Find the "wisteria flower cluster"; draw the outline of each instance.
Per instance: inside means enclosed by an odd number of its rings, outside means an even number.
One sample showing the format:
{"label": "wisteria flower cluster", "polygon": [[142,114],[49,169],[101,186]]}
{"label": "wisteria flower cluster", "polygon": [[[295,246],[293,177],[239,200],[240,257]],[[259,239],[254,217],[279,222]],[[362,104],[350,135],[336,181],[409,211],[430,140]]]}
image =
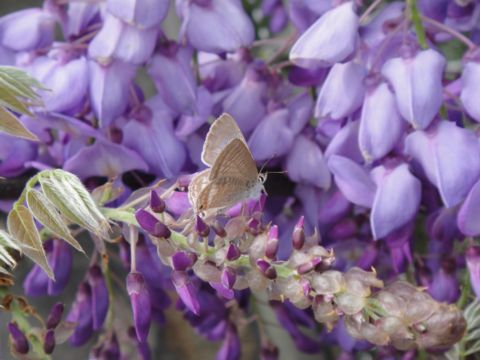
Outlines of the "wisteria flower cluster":
{"label": "wisteria flower cluster", "polygon": [[[480,221],[480,48],[480,0],[244,0],[108,0],[86,1],[45,0],[42,7],[19,10],[0,18],[0,96],[0,206],[7,215],[5,229],[0,231],[0,304],[7,317],[10,349],[0,349],[0,359],[10,353],[17,359],[52,359],[61,347],[89,347],[89,359],[157,359],[155,328],[169,329],[169,313],[179,312],[194,331],[217,346],[217,360],[234,360],[246,355],[266,360],[280,358],[285,345],[272,336],[271,327],[285,329],[298,351],[335,359],[352,359],[365,352],[378,359],[423,358],[468,359],[480,351]],[[210,215],[196,212],[188,198],[192,175],[206,168],[200,155],[211,123],[224,112],[230,114],[237,123],[257,164],[267,169],[266,193]],[[35,263],[22,281],[23,293],[14,286],[21,270],[14,269],[24,255]],[[35,307],[37,297],[50,297],[56,302],[48,314]],[[257,333],[254,356],[245,354],[247,329]],[[72,303],[65,302],[66,289],[75,277],[81,279]],[[73,269],[74,264],[86,256],[89,262],[79,275]]]}

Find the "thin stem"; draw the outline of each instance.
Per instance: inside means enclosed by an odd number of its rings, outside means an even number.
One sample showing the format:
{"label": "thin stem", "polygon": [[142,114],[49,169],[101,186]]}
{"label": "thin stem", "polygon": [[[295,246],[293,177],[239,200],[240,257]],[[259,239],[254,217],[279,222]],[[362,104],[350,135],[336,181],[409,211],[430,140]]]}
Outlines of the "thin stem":
{"label": "thin stem", "polygon": [[420,15],[422,21],[434,26],[438,29],[451,35],[456,38],[460,41],[464,43],[470,50],[474,49],[478,46],[477,45],[467,37],[461,33],[449,27],[444,24],[437,21],[431,18],[427,17],[423,15]]}
{"label": "thin stem", "polygon": [[363,24],[368,17],[378,6],[384,0],[375,0],[365,11],[361,16],[359,20],[359,23],[363,25]]}
{"label": "thin stem", "polygon": [[130,253],[131,261],[131,272],[136,272],[136,247],[138,236],[137,228],[132,225],[129,225],[130,250],[131,254]]}
{"label": "thin stem", "polygon": [[296,41],[297,37],[298,36],[296,32],[293,32],[285,41],[283,45],[277,50],[274,53],[266,62],[266,63],[270,65],[271,64],[280,56]]}
{"label": "thin stem", "polygon": [[[148,191],[144,195],[137,197],[139,198],[134,199],[118,208],[118,210],[123,210],[134,207],[134,206],[139,204],[146,200],[150,197],[150,192]],[[158,187],[166,181],[167,180],[164,179],[160,180],[151,187],[148,189],[152,190]],[[171,189],[167,189],[160,197],[164,199],[165,194]],[[176,186],[176,182],[173,186],[174,190]]]}
{"label": "thin stem", "polygon": [[422,24],[421,17],[422,16],[419,11],[417,5],[416,0],[407,0],[408,10],[410,14],[410,18],[414,26],[415,32],[417,36],[418,41],[420,45],[423,49],[427,49],[428,47],[425,30]]}

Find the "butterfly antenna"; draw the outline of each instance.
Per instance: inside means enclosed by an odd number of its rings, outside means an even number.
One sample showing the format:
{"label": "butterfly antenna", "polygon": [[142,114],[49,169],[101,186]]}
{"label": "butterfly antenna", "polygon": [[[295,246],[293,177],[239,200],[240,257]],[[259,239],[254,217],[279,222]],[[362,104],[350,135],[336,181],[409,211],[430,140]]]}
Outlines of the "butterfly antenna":
{"label": "butterfly antenna", "polygon": [[270,158],[265,161],[262,165],[259,172],[262,173],[262,172],[266,166],[276,155],[277,154],[273,154]]}

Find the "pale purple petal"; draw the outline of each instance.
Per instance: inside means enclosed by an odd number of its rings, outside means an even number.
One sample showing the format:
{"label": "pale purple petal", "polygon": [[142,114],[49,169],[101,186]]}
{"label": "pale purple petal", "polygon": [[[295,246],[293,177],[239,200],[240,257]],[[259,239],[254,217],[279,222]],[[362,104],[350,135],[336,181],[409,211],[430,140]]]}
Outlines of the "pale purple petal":
{"label": "pale purple petal", "polygon": [[310,120],[312,116],[313,104],[313,100],[309,93],[303,92],[295,97],[288,105],[289,113],[290,111],[289,121],[289,125],[294,134],[298,134],[306,127]]}
{"label": "pale purple petal", "polygon": [[327,159],[333,155],[340,155],[349,158],[354,161],[359,163],[363,160],[358,143],[359,121],[354,121],[348,123],[338,131],[329,143],[325,151],[325,157]]}
{"label": "pale purple petal", "polygon": [[147,28],[160,25],[160,24],[167,14],[170,2],[169,0],[107,0],[107,8],[109,12],[126,22],[140,28]]}
{"label": "pale purple petal", "polygon": [[183,144],[177,139],[174,133],[172,119],[167,109],[155,107],[155,97],[145,103],[150,112],[148,117],[140,120],[132,119],[123,127],[123,142],[127,147],[136,151],[145,161],[149,166],[151,172],[159,176],[163,176],[167,178],[172,178],[178,174],[186,160],[186,151]]}
{"label": "pale purple petal", "polygon": [[334,176],[335,182],[346,198],[353,203],[362,206],[370,208],[373,205],[376,188],[374,183],[371,179],[366,169],[349,159],[345,157],[337,155],[332,155],[328,161],[328,167]]}
{"label": "pale purple petal", "polygon": [[265,160],[275,157],[279,157],[286,154],[290,149],[293,143],[294,136],[288,125],[288,121],[289,113],[287,109],[280,109],[268,115],[256,128],[250,137],[248,143],[254,159],[258,161]]}
{"label": "pale purple petal", "polygon": [[287,161],[286,165],[287,173],[290,179],[296,182],[300,182],[313,185],[326,190],[330,187],[331,179],[329,171],[327,167],[321,150],[317,144],[303,135],[298,135],[295,140],[292,148],[287,157]]}
{"label": "pale purple petal", "polygon": [[217,0],[211,0],[199,2],[182,0],[176,5],[182,19],[182,29],[189,43],[197,50],[214,53],[231,52],[236,50],[241,47],[247,47],[252,43],[255,37],[255,32],[253,24],[247,14],[246,14],[240,1],[236,0],[231,1]]}
{"label": "pale purple petal", "polygon": [[120,60],[134,64],[141,64],[147,61],[153,53],[159,30],[155,27],[148,29],[139,29],[132,25],[126,23],[107,12],[102,29],[98,33],[91,42],[88,49],[88,55],[98,61],[104,64],[108,64],[114,59]]}
{"label": "pale purple petal", "polygon": [[327,117],[333,119],[341,119],[351,114],[360,107],[363,101],[365,92],[364,79],[366,74],[366,70],[364,66],[358,63],[352,62],[342,64],[340,63],[335,64],[331,69],[321,88],[320,92],[317,99],[315,111],[315,116],[321,118]]}
{"label": "pale purple petal", "polygon": [[64,169],[74,173],[83,179],[93,176],[104,176],[110,178],[116,177],[127,171],[136,170],[148,171],[148,166],[138,154],[118,144],[97,141],[96,143],[90,146],[86,147],[79,151],[65,162]]}
{"label": "pale purple petal", "polygon": [[382,238],[405,225],[414,218],[417,213],[420,204],[421,196],[421,182],[410,173],[407,164],[402,164],[393,169],[387,169],[382,166],[375,168],[371,173],[378,173],[373,176],[381,179],[377,185],[378,186],[374,201],[370,220],[372,232],[375,239]]}
{"label": "pale purple petal", "polygon": [[442,81],[443,71],[446,63],[445,58],[435,50],[429,49],[417,53],[414,57],[408,58],[394,58],[387,61],[382,68],[382,73],[388,80],[394,88],[396,98],[399,111],[403,118],[413,125],[415,128],[424,129],[430,124],[439,110],[443,99],[442,88]]}
{"label": "pale purple petal", "polygon": [[293,46],[290,52],[290,60],[295,64],[304,67],[331,66],[335,63],[345,60],[355,49],[359,24],[358,17],[355,12],[353,1],[350,1],[328,11],[324,14],[312,25],[302,35]]}
{"label": "pale purple petal", "polygon": [[480,63],[471,61],[464,65],[462,74],[461,79],[462,90],[461,91],[460,98],[464,107],[467,112],[475,121],[480,122],[480,100],[479,102],[480,94]]}
{"label": "pale purple petal", "polygon": [[102,127],[108,126],[114,120],[124,112],[128,104],[129,87],[135,75],[136,66],[120,61],[114,61],[109,64],[104,66],[94,60],[89,60],[88,67],[89,71],[90,97],[91,103],[97,117]]}
{"label": "pale purple petal", "polygon": [[367,92],[362,109],[359,131],[359,146],[366,161],[369,162],[379,159],[386,155],[397,145],[403,134],[405,126],[398,112],[394,96],[389,89],[386,83],[381,84]]}
{"label": "pale purple petal", "polygon": [[477,182],[472,188],[468,194],[467,197],[461,206],[458,213],[457,222],[458,227],[462,233],[468,236],[476,236],[480,235],[480,222],[478,218],[478,214],[480,214],[480,182]]}
{"label": "pale purple petal", "polygon": [[453,123],[446,121],[440,121],[438,125],[427,131],[416,131],[408,136],[405,143],[406,147],[405,151],[420,163],[430,182],[436,186],[446,207],[453,207],[462,201],[480,176],[480,144],[474,133],[468,130],[458,127]]}

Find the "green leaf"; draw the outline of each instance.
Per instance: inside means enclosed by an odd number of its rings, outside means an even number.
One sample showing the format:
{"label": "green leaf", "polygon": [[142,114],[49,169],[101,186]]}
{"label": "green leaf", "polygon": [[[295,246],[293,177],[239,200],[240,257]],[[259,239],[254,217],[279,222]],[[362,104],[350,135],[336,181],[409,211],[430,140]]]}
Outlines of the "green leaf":
{"label": "green leaf", "polygon": [[36,135],[31,132],[22,124],[20,120],[9,111],[5,108],[0,106],[0,132],[3,132],[13,136],[19,137],[34,141],[39,141]]}
{"label": "green leaf", "polygon": [[9,89],[0,87],[0,105],[8,108],[20,113],[27,115],[33,116],[31,112],[28,109],[25,103],[17,98]]}
{"label": "green leaf", "polygon": [[20,246],[16,243],[15,242],[7,232],[1,229],[0,230],[0,246],[3,246],[8,248],[12,248],[20,252],[21,252],[21,250]]}
{"label": "green leaf", "polygon": [[108,222],[104,215],[102,214],[90,195],[81,182],[76,176],[60,169],[44,172],[38,177],[43,191],[47,198],[59,209],[61,213],[71,221],[78,224],[91,232],[104,239],[109,239],[108,233],[110,229]]}
{"label": "green leaf", "polygon": [[48,263],[44,249],[41,240],[40,235],[36,227],[32,214],[29,209],[22,205],[18,205],[11,210],[7,219],[7,224],[8,230],[13,237],[20,243],[25,254],[43,269],[51,279],[54,279],[54,275]]}
{"label": "green leaf", "polygon": [[68,226],[67,226],[53,203],[43,194],[39,191],[31,188],[27,193],[26,198],[28,206],[36,219],[42,223],[47,228],[56,235],[63,239],[79,251],[84,252],[81,246],[77,241],[70,233]]}

